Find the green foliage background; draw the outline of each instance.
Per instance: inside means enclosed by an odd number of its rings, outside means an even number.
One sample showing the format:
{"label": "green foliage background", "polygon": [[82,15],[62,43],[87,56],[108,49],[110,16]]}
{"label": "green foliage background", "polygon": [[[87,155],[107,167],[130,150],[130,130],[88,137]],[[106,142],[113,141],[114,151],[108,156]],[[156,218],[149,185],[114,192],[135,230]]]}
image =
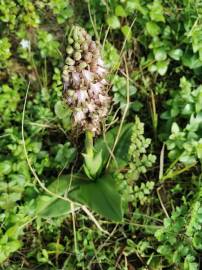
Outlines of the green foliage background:
{"label": "green foliage background", "polygon": [[[101,0],[82,1],[44,0],[0,0],[0,198],[0,267],[7,270],[24,269],[143,269],[176,269],[193,270],[200,269],[202,245],[202,198],[201,176],[202,140],[202,0]],[[111,175],[106,181],[115,182],[121,195],[124,218],[121,222],[111,221],[105,217],[119,211],[119,200],[115,194],[111,198],[112,206],[117,205],[115,210],[101,208],[108,198],[100,192],[96,193],[100,204],[95,210],[103,216],[93,212],[99,224],[111,234],[106,235],[97,228],[94,222],[79,208],[71,215],[72,210],[68,204],[43,191],[44,185],[54,191],[56,180],[61,175],[69,175],[73,172],[81,172],[84,138],[72,131],[71,113],[62,100],[62,88],[61,74],[64,63],[67,35],[73,24],[77,24],[83,27],[102,44],[102,51],[105,62],[110,71],[109,78],[113,103],[111,111],[105,124],[105,129],[116,128],[106,137],[109,142],[114,140],[119,127],[123,124],[123,133],[130,127],[130,145],[125,145],[125,140],[119,139],[115,153],[118,164],[111,162],[108,171],[113,174],[113,181]],[[72,198],[79,197],[81,203],[92,204],[87,187],[84,192],[76,189],[72,194]],[[57,194],[62,195],[67,188],[68,179],[62,176]],[[109,157],[101,139],[94,147],[103,150],[103,156]],[[23,110],[26,94],[27,98],[26,110]],[[99,181],[100,191],[104,187],[103,182]],[[30,169],[31,164],[38,178]],[[30,165],[27,161],[26,150],[29,159]],[[23,123],[24,139],[22,132]]]}

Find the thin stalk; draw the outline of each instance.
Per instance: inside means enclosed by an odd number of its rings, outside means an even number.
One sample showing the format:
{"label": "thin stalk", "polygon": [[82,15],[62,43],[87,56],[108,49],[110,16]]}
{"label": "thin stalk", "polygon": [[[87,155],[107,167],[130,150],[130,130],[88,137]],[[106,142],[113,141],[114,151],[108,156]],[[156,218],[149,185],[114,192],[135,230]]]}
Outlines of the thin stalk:
{"label": "thin stalk", "polygon": [[90,131],[86,131],[86,138],[85,143],[86,153],[89,157],[93,157],[93,140],[94,134]]}

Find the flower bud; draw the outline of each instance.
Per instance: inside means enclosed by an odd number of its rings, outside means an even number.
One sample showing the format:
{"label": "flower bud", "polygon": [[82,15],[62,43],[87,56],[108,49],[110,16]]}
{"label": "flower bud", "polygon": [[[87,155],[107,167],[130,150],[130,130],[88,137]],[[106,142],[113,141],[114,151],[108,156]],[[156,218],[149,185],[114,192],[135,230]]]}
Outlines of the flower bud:
{"label": "flower bud", "polygon": [[87,42],[83,42],[82,46],[81,44],[81,49],[84,51],[88,51],[88,43]]}
{"label": "flower bud", "polygon": [[71,44],[75,43],[74,42],[74,41],[70,36],[68,39],[68,43]]}
{"label": "flower bud", "polygon": [[66,62],[67,65],[73,66],[75,62],[72,58],[68,57],[67,57],[65,62]]}
{"label": "flower bud", "polygon": [[74,53],[74,60],[79,61],[81,58],[81,53],[77,51],[77,52]]}
{"label": "flower bud", "polygon": [[80,45],[77,41],[74,45],[74,47],[77,51],[78,50],[80,49]]}
{"label": "flower bud", "polygon": [[84,59],[86,62],[87,63],[91,63],[93,56],[91,52],[89,52],[84,55]]}
{"label": "flower bud", "polygon": [[71,55],[74,51],[74,49],[70,46],[68,46],[66,50],[67,54]]}
{"label": "flower bud", "polygon": [[79,65],[80,70],[82,70],[87,67],[87,63],[83,61],[83,63],[82,61]]}

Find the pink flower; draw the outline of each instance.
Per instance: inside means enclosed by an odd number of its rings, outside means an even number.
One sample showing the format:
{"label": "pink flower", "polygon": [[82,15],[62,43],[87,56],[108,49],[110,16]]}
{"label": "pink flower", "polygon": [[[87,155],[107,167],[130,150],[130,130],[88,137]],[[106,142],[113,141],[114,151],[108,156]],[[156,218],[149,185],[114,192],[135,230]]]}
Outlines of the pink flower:
{"label": "pink flower", "polygon": [[72,72],[72,76],[73,84],[76,84],[74,85],[79,86],[80,82],[80,77],[78,72]]}
{"label": "pink flower", "polygon": [[99,97],[99,101],[102,103],[108,103],[110,101],[110,97],[106,96],[100,94]]}
{"label": "pink flower", "polygon": [[104,67],[104,63],[102,59],[100,58],[98,58],[97,62],[99,66]]}
{"label": "pink flower", "polygon": [[88,99],[88,95],[86,90],[80,90],[76,92],[78,101],[79,103],[83,103],[87,100],[85,99]]}
{"label": "pink flower", "polygon": [[96,95],[98,95],[101,91],[102,84],[99,82],[98,83],[92,84],[91,85],[90,90]]}
{"label": "pink flower", "polygon": [[96,72],[100,77],[101,75],[101,77],[105,75],[106,71],[106,69],[102,67],[98,66]]}
{"label": "pink flower", "polygon": [[91,82],[92,80],[93,82],[93,73],[87,70],[82,70],[82,72],[84,79],[87,84]]}
{"label": "pink flower", "polygon": [[72,104],[73,102],[72,98],[70,97],[68,97],[67,100],[68,104]]}
{"label": "pink flower", "polygon": [[89,111],[90,112],[91,112],[95,111],[96,107],[95,109],[95,104],[93,103],[89,103],[88,102],[87,107]]}

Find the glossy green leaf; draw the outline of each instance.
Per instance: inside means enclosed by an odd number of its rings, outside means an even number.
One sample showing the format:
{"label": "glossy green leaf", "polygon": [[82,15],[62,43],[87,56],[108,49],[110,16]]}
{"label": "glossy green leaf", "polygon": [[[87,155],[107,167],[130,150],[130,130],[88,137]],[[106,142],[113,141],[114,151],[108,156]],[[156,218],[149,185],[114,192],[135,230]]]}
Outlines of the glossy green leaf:
{"label": "glossy green leaf", "polygon": [[162,61],[166,60],[167,56],[167,54],[164,48],[156,48],[158,49],[154,49],[154,56],[156,61]]}
{"label": "glossy green leaf", "polygon": [[181,56],[182,58],[183,52],[181,49],[173,49],[175,50],[171,50],[169,53],[169,55],[172,59],[176,60],[180,60]]}
{"label": "glossy green leaf", "polygon": [[127,14],[124,8],[122,7],[124,6],[118,5],[117,5],[115,10],[115,14],[116,16],[125,17],[127,16]]}
{"label": "glossy green leaf", "polygon": [[194,69],[198,68],[202,66],[202,61],[200,61],[200,60],[196,54],[192,55],[194,54],[190,54],[188,53],[184,55],[183,54],[182,61],[183,65],[184,65],[190,68],[190,69]]}
{"label": "glossy green leaf", "polygon": [[158,36],[156,35],[160,34],[161,30],[159,26],[154,22],[150,21],[151,22],[147,22],[146,25],[146,29],[149,35],[154,36]]}
{"label": "glossy green leaf", "polygon": [[110,16],[112,17],[107,18],[107,23],[112,29],[116,29],[120,27],[120,22],[118,18],[119,17],[114,16]]}
{"label": "glossy green leaf", "polygon": [[140,0],[127,0],[126,3],[126,10],[131,13],[135,11],[136,10],[143,14],[144,15],[148,14],[147,13],[147,9],[142,5],[141,6]]}
{"label": "glossy green leaf", "polygon": [[163,12],[163,6],[161,5],[161,1],[157,0],[154,0],[152,4],[150,6],[149,4],[150,12],[150,16],[153,21],[160,22],[165,22],[165,20]]}
{"label": "glossy green leaf", "polygon": [[5,160],[1,162],[0,163],[0,175],[6,175],[10,173],[12,168],[12,164],[9,160]]}
{"label": "glossy green leaf", "polygon": [[168,60],[164,60],[166,61],[161,61],[157,62],[157,65],[156,63],[158,73],[162,76],[166,74],[168,68],[169,62]]}
{"label": "glossy green leaf", "polygon": [[18,240],[11,240],[9,241],[4,245],[1,244],[0,247],[0,264],[4,262],[11,254],[12,253],[18,250],[22,245],[22,243]]}
{"label": "glossy green leaf", "polygon": [[69,197],[74,200],[88,206],[89,208],[108,219],[118,222],[122,220],[122,215],[121,198],[118,192],[117,193],[115,182],[112,175],[106,175],[93,182],[76,181],[78,186],[69,193]]}

